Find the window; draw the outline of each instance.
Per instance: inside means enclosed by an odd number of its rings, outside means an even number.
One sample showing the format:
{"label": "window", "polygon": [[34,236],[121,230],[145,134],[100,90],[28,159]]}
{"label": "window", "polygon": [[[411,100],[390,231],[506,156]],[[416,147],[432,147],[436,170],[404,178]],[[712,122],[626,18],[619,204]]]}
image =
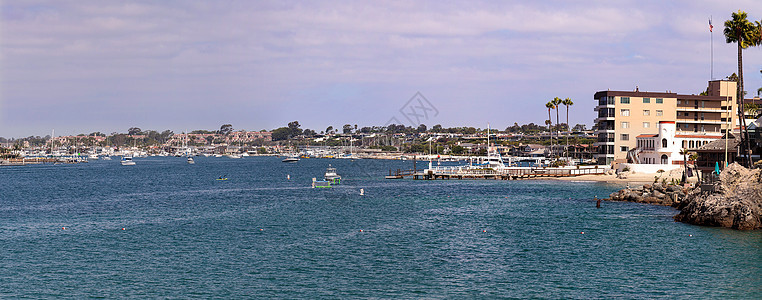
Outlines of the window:
{"label": "window", "polygon": [[656,110],[656,116],[663,116],[663,110]]}
{"label": "window", "polygon": [[620,103],[623,104],[630,104],[630,98],[628,97],[621,97],[620,99]]}
{"label": "window", "polygon": [[644,104],[649,103],[650,103],[650,98],[643,98],[643,102]]}
{"label": "window", "polygon": [[662,148],[666,148],[667,146],[667,141],[664,137],[662,140]]}
{"label": "window", "polygon": [[650,123],[648,122],[643,122],[643,128],[650,128]]}
{"label": "window", "polygon": [[629,150],[628,147],[629,146],[620,146],[620,150],[623,152],[627,152]]}
{"label": "window", "polygon": [[621,127],[624,129],[629,128],[629,122],[621,122]]}
{"label": "window", "polygon": [[684,116],[689,116],[689,114],[690,113],[686,112],[685,111]]}
{"label": "window", "polygon": [[662,104],[663,103],[663,99],[661,98],[656,98],[655,103],[660,104]]}
{"label": "window", "polygon": [[643,110],[643,115],[646,116],[650,116],[650,110]]}
{"label": "window", "polygon": [[630,110],[628,109],[621,109],[621,116],[629,116],[630,114]]}
{"label": "window", "polygon": [[668,164],[668,156],[665,154],[664,153],[661,157],[661,163],[664,164]]}
{"label": "window", "polygon": [[677,104],[679,105],[682,104],[682,100],[677,100]]}
{"label": "window", "polygon": [[619,138],[623,141],[628,141],[629,139],[629,134],[621,134],[621,138]]}

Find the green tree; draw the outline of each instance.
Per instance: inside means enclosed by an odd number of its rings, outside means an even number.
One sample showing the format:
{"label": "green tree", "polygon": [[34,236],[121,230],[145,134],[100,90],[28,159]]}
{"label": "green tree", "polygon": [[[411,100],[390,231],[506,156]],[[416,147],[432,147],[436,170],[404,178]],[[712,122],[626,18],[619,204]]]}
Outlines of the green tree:
{"label": "green tree", "polygon": [[133,127],[128,129],[128,135],[138,135],[142,134],[142,130],[140,128],[136,127]]}
{"label": "green tree", "polygon": [[427,126],[424,124],[420,124],[417,129],[417,132],[422,133],[426,132],[427,130]]}
{"label": "green tree", "polygon": [[351,134],[352,132],[352,126],[349,124],[345,124],[344,126],[343,124],[342,132],[345,134]]}
{"label": "green tree", "polygon": [[230,124],[225,124],[221,126],[219,131],[218,132],[219,134],[224,135],[229,135],[233,130],[233,126]]}
{"label": "green tree", "polygon": [[740,10],[736,13],[732,13],[732,19],[724,22],[725,27],[723,32],[726,39],[726,43],[737,43],[737,49],[738,75],[737,96],[737,100],[739,104],[738,116],[741,123],[741,127],[744,132],[741,136],[742,149],[745,154],[745,163],[746,167],[750,167],[750,158],[748,138],[748,132],[743,112],[744,103],[743,86],[743,67],[742,50],[752,46],[756,46],[760,44],[759,32],[759,28],[747,19],[747,13]]}
{"label": "green tree", "polygon": [[291,121],[293,122],[289,122],[287,126],[288,126],[290,132],[289,133],[290,137],[294,137],[302,134],[302,129],[300,129],[300,125],[301,126],[298,121]]}
{"label": "green tree", "polygon": [[286,140],[290,137],[290,134],[291,130],[287,127],[282,127],[280,128],[274,129],[271,136],[273,141]]}
{"label": "green tree", "polygon": [[451,148],[451,152],[456,155],[459,155],[463,153],[465,149],[465,148],[459,145],[456,145]]}

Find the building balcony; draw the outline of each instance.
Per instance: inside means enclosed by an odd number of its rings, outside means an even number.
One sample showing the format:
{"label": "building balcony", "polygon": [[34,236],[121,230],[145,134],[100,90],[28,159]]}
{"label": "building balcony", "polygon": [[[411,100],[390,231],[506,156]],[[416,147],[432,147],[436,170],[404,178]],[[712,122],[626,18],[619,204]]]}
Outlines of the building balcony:
{"label": "building balcony", "polygon": [[688,107],[679,107],[679,105],[676,109],[677,112],[718,112],[716,113],[724,112],[728,112],[728,110],[724,110],[720,108],[706,107],[692,107],[694,106]]}
{"label": "building balcony", "polygon": [[721,125],[725,123],[718,119],[705,119],[703,120],[699,118],[697,119],[693,118],[695,119],[676,119],[677,123],[698,124],[704,124]]}

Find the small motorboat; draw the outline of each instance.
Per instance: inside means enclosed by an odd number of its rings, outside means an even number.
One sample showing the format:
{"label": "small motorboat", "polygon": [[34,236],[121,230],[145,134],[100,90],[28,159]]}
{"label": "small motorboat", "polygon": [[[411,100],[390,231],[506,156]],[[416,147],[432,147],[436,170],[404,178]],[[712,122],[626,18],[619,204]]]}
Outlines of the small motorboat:
{"label": "small motorboat", "polygon": [[195,164],[195,162],[192,157],[188,156],[187,159],[187,163],[190,164]]}
{"label": "small motorboat", "polygon": [[121,160],[121,165],[128,166],[136,165],[135,161],[133,161],[132,157],[128,156],[124,156]]}
{"label": "small motorboat", "polygon": [[282,160],[282,162],[291,163],[297,162],[301,160],[300,159],[298,156],[292,155],[293,156],[289,156]]}
{"label": "small motorboat", "polygon": [[320,181],[315,178],[312,178],[312,188],[331,188],[331,181],[321,180]]}

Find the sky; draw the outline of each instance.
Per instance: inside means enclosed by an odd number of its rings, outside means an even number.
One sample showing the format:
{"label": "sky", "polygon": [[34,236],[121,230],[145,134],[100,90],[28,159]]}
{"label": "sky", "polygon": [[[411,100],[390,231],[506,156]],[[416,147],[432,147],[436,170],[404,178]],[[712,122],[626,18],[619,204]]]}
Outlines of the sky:
{"label": "sky", "polygon": [[[125,132],[131,127],[161,131],[214,130],[229,122],[237,130],[270,130],[294,121],[318,132],[343,125],[380,126],[390,124],[488,127],[502,129],[515,123],[544,124],[548,114],[544,104],[555,97],[573,99],[569,123],[593,125],[594,92],[605,90],[671,91],[687,95],[705,91],[709,78],[723,78],[737,71],[736,45],[724,43],[723,22],[739,9],[749,13],[749,20],[762,20],[762,1],[310,1],[14,1],[0,0],[0,136],[16,137],[75,134]],[[762,84],[762,47],[744,50],[745,89],[753,95]],[[713,17],[714,33],[710,35],[708,18]],[[565,109],[561,108],[561,121],[565,123]],[[713,47],[713,73],[709,53]]]}

